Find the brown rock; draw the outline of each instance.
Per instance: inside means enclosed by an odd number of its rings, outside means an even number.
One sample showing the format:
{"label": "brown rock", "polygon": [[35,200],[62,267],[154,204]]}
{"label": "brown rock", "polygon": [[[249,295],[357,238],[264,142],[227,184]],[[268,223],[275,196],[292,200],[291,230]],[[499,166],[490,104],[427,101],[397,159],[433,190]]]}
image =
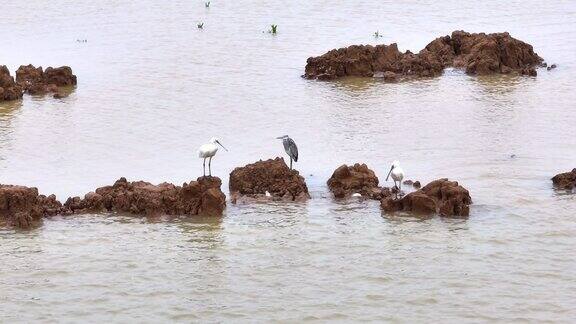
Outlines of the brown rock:
{"label": "brown rock", "polygon": [[495,33],[491,34],[479,33],[478,34],[461,31],[454,31],[451,38],[454,50],[457,56],[454,60],[454,66],[459,67],[464,67],[469,74],[483,74],[502,73],[502,69],[506,74],[511,70],[516,71],[521,73],[525,68],[533,68],[537,66],[543,61],[533,50],[532,46],[512,37],[507,33]]}
{"label": "brown rock", "polygon": [[391,71],[387,71],[383,73],[383,79],[387,82],[394,82],[398,81],[398,75],[395,73]]}
{"label": "brown rock", "polygon": [[53,84],[57,86],[68,86],[77,84],[77,77],[73,73],[71,68],[67,66],[64,66],[56,68],[48,67],[44,72],[43,78],[43,82],[47,84]]}
{"label": "brown rock", "polygon": [[16,82],[22,85],[28,84],[43,83],[43,76],[44,72],[41,66],[37,68],[30,64],[25,66],[21,65],[16,72]]}
{"label": "brown rock", "polygon": [[396,80],[402,76],[431,77],[440,75],[445,67],[451,66],[463,68],[470,74],[510,73],[514,71],[523,74],[536,76],[536,67],[543,61],[533,50],[532,46],[521,41],[513,38],[508,33],[480,34],[473,34],[462,31],[454,31],[451,36],[446,36],[435,39],[416,55],[408,51],[404,53],[399,52],[396,44],[371,46],[372,45],[355,45],[330,51],[323,55],[309,58],[306,65],[304,77],[311,79],[332,79],[345,76],[372,76],[376,75],[388,76],[390,81]]}
{"label": "brown rock", "polygon": [[75,213],[80,213],[106,211],[125,212],[147,216],[162,215],[207,215],[212,216],[222,215],[225,208],[225,195],[220,191],[221,181],[218,177],[201,177],[188,184],[184,183],[182,187],[167,183],[155,185],[143,181],[129,182],[124,178],[120,178],[113,185],[99,188],[94,192],[86,194],[83,200],[77,197],[67,199],[65,206]]}
{"label": "brown rock", "polygon": [[0,185],[0,220],[3,220],[8,226],[25,229],[33,228],[41,224],[43,217],[57,214],[62,212],[62,204],[58,201],[54,195],[47,196],[39,195],[37,188],[32,188],[23,186],[7,185]]}
{"label": "brown rock", "polygon": [[48,67],[44,72],[41,67],[36,68],[32,64],[25,66],[20,66],[16,73],[16,81],[26,92],[32,95],[42,95],[48,93],[57,93],[53,96],[57,98],[63,98],[58,92],[58,86],[67,86],[76,84],[76,76],[72,74],[72,71],[70,67],[65,66],[57,68]]}
{"label": "brown rock", "polygon": [[378,187],[379,180],[371,169],[368,168],[366,164],[361,164],[357,163],[352,166],[343,165],[337,168],[327,182],[329,188],[336,198],[342,198],[358,193],[366,197],[370,197],[374,199],[380,199],[383,195],[382,188]]}
{"label": "brown rock", "polygon": [[304,178],[295,170],[290,170],[282,158],[277,158],[264,161],[260,161],[241,167],[235,168],[230,174],[229,187],[233,203],[239,200],[248,201],[255,199],[266,199],[266,192],[270,193],[270,199],[289,201],[303,201],[310,198]]}
{"label": "brown rock", "polygon": [[8,69],[6,66],[2,65],[0,68],[0,101],[16,100],[22,98],[23,94],[23,88],[15,82]]}
{"label": "brown rock", "polygon": [[554,186],[560,189],[569,190],[573,190],[576,186],[576,168],[572,170],[573,171],[558,174],[552,178],[552,179]]}
{"label": "brown rock", "polygon": [[409,194],[399,199],[395,199],[391,196],[383,198],[381,202],[382,209],[387,212],[404,211],[416,213],[420,214],[425,213],[438,213],[442,216],[449,217],[464,217],[469,215],[469,206],[472,202],[471,198],[468,191],[457,183],[444,178],[433,181],[420,190]]}

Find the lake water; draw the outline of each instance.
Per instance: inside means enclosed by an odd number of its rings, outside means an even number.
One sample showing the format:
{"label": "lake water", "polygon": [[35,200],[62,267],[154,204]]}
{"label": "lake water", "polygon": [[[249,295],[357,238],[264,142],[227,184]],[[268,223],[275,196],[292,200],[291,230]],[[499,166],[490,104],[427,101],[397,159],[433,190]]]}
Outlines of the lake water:
{"label": "lake water", "polygon": [[[575,196],[554,191],[549,177],[576,167],[576,92],[574,87],[576,39],[576,4],[572,1],[474,1],[229,1],[213,0],[207,9],[202,1],[102,0],[25,1],[5,0],[0,5],[0,62],[14,71],[20,65],[71,66],[80,83],[66,100],[25,96],[21,102],[0,103],[0,182],[38,187],[42,193],[54,193],[62,200],[112,183],[118,178],[182,184],[201,175],[203,162],[196,156],[196,148],[216,135],[230,152],[219,151],[213,162],[213,174],[223,178],[225,193],[232,168],[285,153],[277,137],[288,133],[298,144],[301,158],[295,166],[307,180],[313,199],[303,204],[228,205],[224,218],[161,221],[115,215],[91,215],[51,219],[33,231],[0,230],[0,322],[286,322],[570,322],[576,320]],[[419,51],[432,39],[458,29],[474,32],[507,32],[533,45],[536,53],[560,67],[552,71],[540,70],[537,78],[503,76],[471,77],[458,70],[446,70],[442,77],[392,84],[364,78],[323,82],[301,79],[307,58],[341,46],[398,42],[400,50]],[[408,178],[425,182],[446,176],[469,188],[474,202],[469,220],[421,219],[382,214],[377,201],[334,201],[324,184],[335,168],[344,163],[366,162],[383,180],[392,160],[400,159]],[[267,34],[270,24],[278,24],[278,35]],[[374,39],[375,30],[384,36]]]}

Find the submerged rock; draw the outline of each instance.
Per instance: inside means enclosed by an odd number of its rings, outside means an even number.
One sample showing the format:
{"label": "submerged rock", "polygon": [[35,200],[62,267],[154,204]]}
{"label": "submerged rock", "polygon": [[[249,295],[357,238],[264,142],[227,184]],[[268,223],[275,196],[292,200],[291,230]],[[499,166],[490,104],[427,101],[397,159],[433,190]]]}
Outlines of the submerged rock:
{"label": "submerged rock", "polygon": [[16,82],[28,93],[32,95],[40,95],[48,93],[54,93],[58,94],[58,87],[76,85],[77,83],[77,78],[73,73],[71,68],[67,66],[64,66],[56,68],[48,67],[44,72],[41,66],[37,68],[30,64],[26,66],[20,66],[16,72]]}
{"label": "submerged rock", "polygon": [[454,31],[451,36],[445,36],[435,39],[417,54],[407,51],[403,54],[397,49],[397,44],[372,46],[368,45],[353,45],[346,48],[335,49],[317,57],[310,57],[307,61],[304,78],[327,80],[347,76],[359,76],[364,77],[379,76],[383,77],[388,81],[394,81],[402,77],[430,77],[440,75],[445,67],[453,66],[465,69],[466,73],[471,74],[516,73],[535,76],[536,72],[535,68],[543,61],[533,50],[532,46],[512,37],[507,33],[469,33],[462,31]]}
{"label": "submerged rock", "polygon": [[192,181],[188,184],[184,183],[182,187],[167,183],[162,183],[157,186],[144,181],[128,182],[125,178],[121,178],[112,185],[99,188],[85,195],[84,200],[78,197],[68,198],[64,206],[74,213],[97,212],[107,211],[124,212],[149,216],[160,215],[195,215],[218,216],[223,214],[226,197],[221,190],[221,180],[216,177],[200,177],[196,181]]}
{"label": "submerged rock", "polygon": [[14,100],[22,98],[23,94],[23,88],[18,84],[14,80],[6,66],[2,65],[0,68],[0,101],[5,101]]}
{"label": "submerged rock", "polygon": [[576,168],[572,170],[573,171],[558,174],[552,178],[553,183],[555,187],[560,188],[558,189],[573,190],[576,186]]}
{"label": "submerged rock", "polygon": [[420,214],[438,213],[442,216],[449,217],[464,217],[469,215],[469,205],[472,204],[472,200],[467,190],[456,182],[444,178],[431,182],[419,190],[408,194],[400,199],[395,199],[391,196],[385,197],[381,200],[381,207],[386,212],[405,211]]}
{"label": "submerged rock", "polygon": [[336,169],[328,181],[327,184],[330,190],[336,198],[342,198],[358,194],[364,197],[368,197],[374,199],[380,199],[384,196],[389,194],[389,190],[378,187],[379,180],[373,171],[368,168],[366,164],[361,164],[357,163],[352,166],[342,165]]}
{"label": "submerged rock", "polygon": [[11,227],[26,229],[32,228],[40,225],[44,217],[58,214],[63,212],[62,204],[58,201],[54,195],[47,196],[39,195],[37,188],[12,185],[0,185],[0,219],[7,225]]}
{"label": "submerged rock", "polygon": [[310,198],[307,186],[303,177],[299,175],[298,171],[289,169],[283,158],[277,158],[264,161],[260,161],[241,167],[235,168],[230,174],[229,188],[232,202],[235,203],[239,200],[245,201],[258,200],[304,201]]}

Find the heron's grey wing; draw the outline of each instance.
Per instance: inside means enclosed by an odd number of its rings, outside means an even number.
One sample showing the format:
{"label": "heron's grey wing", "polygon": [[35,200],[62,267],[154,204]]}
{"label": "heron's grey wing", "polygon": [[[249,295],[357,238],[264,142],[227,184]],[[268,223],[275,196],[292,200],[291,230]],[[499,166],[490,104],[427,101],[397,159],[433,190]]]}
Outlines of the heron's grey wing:
{"label": "heron's grey wing", "polygon": [[295,142],[290,138],[288,138],[289,154],[297,163],[298,160],[298,149]]}

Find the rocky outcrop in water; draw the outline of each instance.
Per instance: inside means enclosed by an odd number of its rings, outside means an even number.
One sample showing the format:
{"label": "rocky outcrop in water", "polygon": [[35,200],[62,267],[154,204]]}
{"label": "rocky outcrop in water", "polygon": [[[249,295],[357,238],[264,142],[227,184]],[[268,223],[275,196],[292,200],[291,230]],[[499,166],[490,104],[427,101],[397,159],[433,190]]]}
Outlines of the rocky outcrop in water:
{"label": "rocky outcrop in water", "polygon": [[386,81],[392,82],[401,78],[416,77],[428,77],[440,75],[444,68],[452,66],[465,69],[466,73],[477,75],[500,73],[516,73],[534,76],[538,73],[534,70],[543,60],[533,50],[532,46],[512,37],[507,33],[469,33],[462,31],[454,31],[451,36],[446,36],[435,39],[417,54],[407,51],[403,54],[398,50],[396,42],[390,45],[353,45],[346,48],[335,49],[317,57],[310,57],[307,61],[304,77],[310,79],[328,80],[346,76],[377,77],[381,76]]}
{"label": "rocky outcrop in water", "polygon": [[36,68],[32,64],[25,66],[20,66],[16,72],[16,82],[21,85],[24,91],[32,95],[39,95],[49,93],[58,93],[58,87],[77,85],[77,78],[73,73],[70,67],[66,66],[56,68],[48,67],[44,72],[41,66]]}
{"label": "rocky outcrop in water", "polygon": [[26,229],[32,228],[39,225],[44,217],[58,214],[63,212],[62,204],[58,201],[54,195],[47,196],[39,195],[37,188],[12,185],[0,185],[0,221],[11,227]]}
{"label": "rocky outcrop in water", "polygon": [[350,196],[354,194],[360,194],[361,196],[379,200],[383,197],[389,195],[389,190],[378,187],[379,180],[373,171],[368,168],[366,164],[361,164],[357,163],[352,166],[344,165],[337,168],[327,182],[329,188],[336,198],[342,198]]}
{"label": "rocky outcrop in water", "polygon": [[289,201],[303,201],[310,198],[307,186],[303,177],[299,175],[298,171],[289,169],[283,158],[277,158],[264,161],[260,161],[241,167],[235,168],[230,174],[229,188],[232,202],[235,203],[239,201],[249,202],[255,200],[268,200],[266,199]]}
{"label": "rocky outcrop in water", "polygon": [[552,178],[553,183],[555,187],[559,189],[568,190],[572,190],[576,188],[576,168],[572,170],[573,171],[558,174]]}
{"label": "rocky outcrop in water", "polygon": [[8,69],[6,66],[2,65],[0,68],[0,101],[5,101],[14,100],[22,98],[23,94],[23,90],[21,86],[15,82]]}
{"label": "rocky outcrop in water", "polygon": [[120,178],[111,186],[102,187],[85,195],[84,200],[79,197],[69,198],[64,206],[74,213],[97,212],[109,211],[120,212],[151,216],[158,215],[192,215],[215,216],[222,215],[225,208],[225,196],[221,189],[221,180],[216,177],[201,177],[194,181],[184,183],[182,187],[167,183],[156,185],[143,181],[129,182],[124,178]]}
{"label": "rocky outcrop in water", "polygon": [[431,182],[419,190],[408,194],[400,199],[396,199],[392,196],[385,197],[381,201],[381,207],[386,212],[404,211],[419,214],[424,214],[437,213],[445,217],[465,217],[469,215],[469,206],[472,202],[469,192],[457,182],[444,178]]}

